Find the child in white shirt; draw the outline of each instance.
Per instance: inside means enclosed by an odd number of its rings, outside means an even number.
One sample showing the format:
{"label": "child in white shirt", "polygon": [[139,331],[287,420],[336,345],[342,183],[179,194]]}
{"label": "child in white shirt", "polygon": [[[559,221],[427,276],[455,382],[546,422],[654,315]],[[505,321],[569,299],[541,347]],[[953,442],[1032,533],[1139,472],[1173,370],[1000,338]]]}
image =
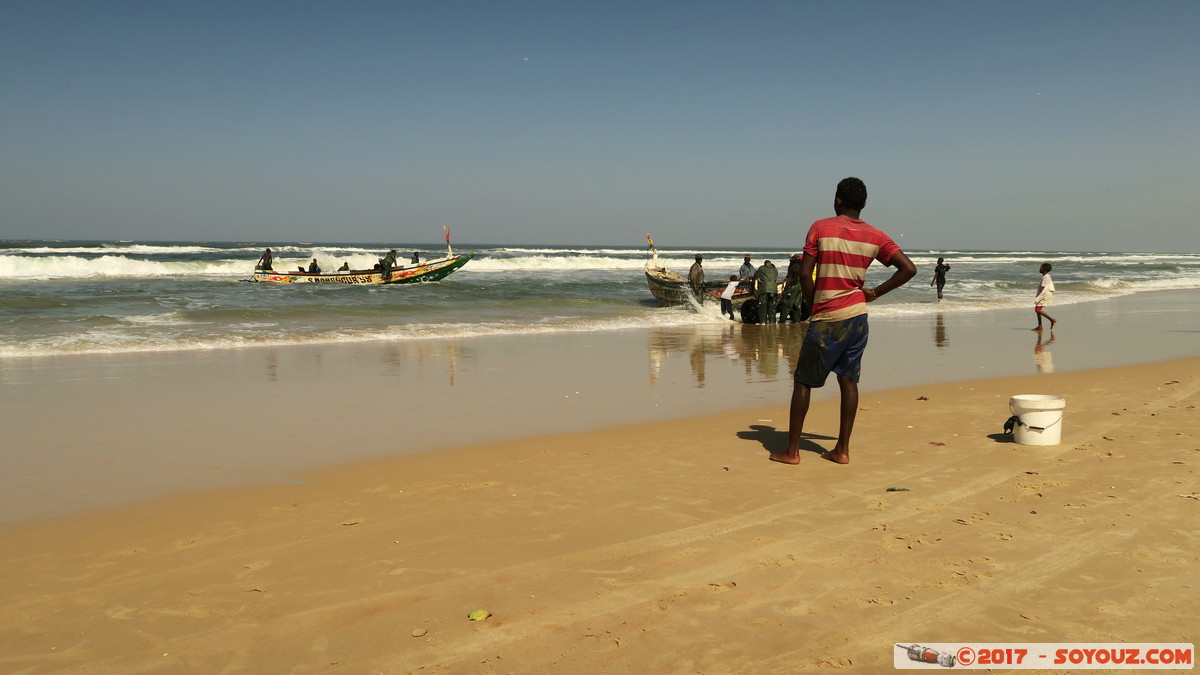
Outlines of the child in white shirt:
{"label": "child in white shirt", "polygon": [[1037,315],[1038,325],[1032,330],[1039,331],[1043,330],[1042,321],[1043,317],[1049,320],[1052,331],[1057,321],[1048,314],[1044,312],[1044,307],[1051,304],[1055,288],[1054,284],[1049,273],[1053,267],[1048,263],[1043,263],[1038,271],[1043,275],[1034,301],[1035,311]]}
{"label": "child in white shirt", "polygon": [[730,320],[734,320],[732,299],[739,284],[738,275],[730,275],[730,280],[726,288],[720,295],[721,301],[721,311],[723,317],[727,314]]}

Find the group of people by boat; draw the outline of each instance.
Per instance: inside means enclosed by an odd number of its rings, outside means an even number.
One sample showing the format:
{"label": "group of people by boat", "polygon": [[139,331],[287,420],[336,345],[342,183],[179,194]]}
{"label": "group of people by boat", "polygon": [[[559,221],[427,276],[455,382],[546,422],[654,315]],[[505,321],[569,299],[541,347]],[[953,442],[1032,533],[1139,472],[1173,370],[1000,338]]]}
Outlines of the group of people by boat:
{"label": "group of people by boat", "polygon": [[[749,255],[744,256],[743,263],[735,274],[731,274],[725,287],[719,294],[722,315],[734,321],[734,299],[743,283],[750,286],[749,296],[741,303],[741,320],[745,323],[761,324],[806,321],[809,314],[800,283],[800,257],[797,253],[789,258],[789,266],[783,281],[779,281],[777,268],[771,260],[765,260],[757,269],[753,264]],[[710,294],[705,286],[702,254],[696,254],[694,263],[689,271],[689,285],[698,300],[702,300]]]}

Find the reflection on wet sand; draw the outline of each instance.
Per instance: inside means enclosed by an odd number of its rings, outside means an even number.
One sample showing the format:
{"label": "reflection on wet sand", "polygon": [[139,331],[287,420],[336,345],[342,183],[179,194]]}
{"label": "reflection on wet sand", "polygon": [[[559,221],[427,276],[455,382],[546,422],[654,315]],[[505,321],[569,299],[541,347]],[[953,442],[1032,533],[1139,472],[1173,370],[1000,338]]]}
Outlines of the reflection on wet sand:
{"label": "reflection on wet sand", "polygon": [[938,311],[936,318],[934,329],[934,342],[937,347],[942,348],[949,346],[943,314]]}
{"label": "reflection on wet sand", "polygon": [[1037,340],[1035,345],[1033,354],[1035,365],[1039,373],[1051,373],[1054,369],[1051,351],[1046,348],[1050,345],[1053,344],[1056,338],[1051,330],[1048,338],[1044,338],[1041,332],[1037,332]]}
{"label": "reflection on wet sand", "polygon": [[278,380],[278,358],[276,350],[272,349],[266,353],[265,360],[267,379],[270,383],[275,384]]}
{"label": "reflection on wet sand", "polygon": [[455,341],[440,341],[427,343],[387,343],[382,346],[380,360],[384,365],[389,375],[397,376],[412,375],[411,369],[415,368],[421,371],[445,371],[449,386],[454,386],[460,359],[468,363],[476,360],[476,352],[474,348]]}
{"label": "reflection on wet sand", "polygon": [[650,367],[650,383],[651,389],[661,376],[664,365],[673,354],[686,353],[696,385],[702,389],[705,385],[709,358],[742,363],[745,382],[775,381],[782,372],[791,373],[794,369],[807,324],[793,324],[733,324],[717,326],[710,330],[693,327],[660,328],[650,332],[648,338],[648,352]]}

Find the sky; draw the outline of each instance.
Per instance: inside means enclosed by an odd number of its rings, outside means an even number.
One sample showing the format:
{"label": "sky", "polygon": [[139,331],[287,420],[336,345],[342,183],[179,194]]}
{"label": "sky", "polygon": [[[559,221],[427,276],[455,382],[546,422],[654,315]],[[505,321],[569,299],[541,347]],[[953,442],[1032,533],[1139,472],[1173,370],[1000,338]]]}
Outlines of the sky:
{"label": "sky", "polygon": [[1200,3],[1166,1],[846,2],[569,1],[224,2],[0,0],[0,238],[216,241],[438,242],[449,225],[456,243],[639,246],[650,232],[661,247],[798,246],[812,221],[831,215],[835,183],[851,174],[866,181],[870,197],[862,216],[911,250],[1200,251],[1200,37]]}

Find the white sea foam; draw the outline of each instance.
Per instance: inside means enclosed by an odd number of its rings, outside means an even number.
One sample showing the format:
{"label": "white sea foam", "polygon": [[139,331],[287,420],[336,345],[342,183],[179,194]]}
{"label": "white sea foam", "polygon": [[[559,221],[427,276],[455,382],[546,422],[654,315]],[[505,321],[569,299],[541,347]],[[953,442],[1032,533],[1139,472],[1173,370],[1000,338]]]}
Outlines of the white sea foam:
{"label": "white sea foam", "polygon": [[180,254],[214,252],[219,252],[227,249],[195,245],[152,245],[115,243],[87,246],[47,247],[11,248],[6,250],[11,253],[40,255],[51,254],[57,255],[68,254],[94,254],[101,253],[110,255],[115,254]]}
{"label": "white sea foam", "polygon": [[145,326],[176,326],[185,325],[191,322],[175,313],[170,314],[126,316],[114,317],[118,320],[132,325]]}
{"label": "white sea foam", "polygon": [[131,258],[119,255],[105,255],[93,258],[78,256],[23,257],[11,256],[0,256],[0,278],[31,279],[112,277],[153,277],[183,275],[239,275],[248,276],[247,267],[253,268],[243,261],[181,262],[164,262]]}

